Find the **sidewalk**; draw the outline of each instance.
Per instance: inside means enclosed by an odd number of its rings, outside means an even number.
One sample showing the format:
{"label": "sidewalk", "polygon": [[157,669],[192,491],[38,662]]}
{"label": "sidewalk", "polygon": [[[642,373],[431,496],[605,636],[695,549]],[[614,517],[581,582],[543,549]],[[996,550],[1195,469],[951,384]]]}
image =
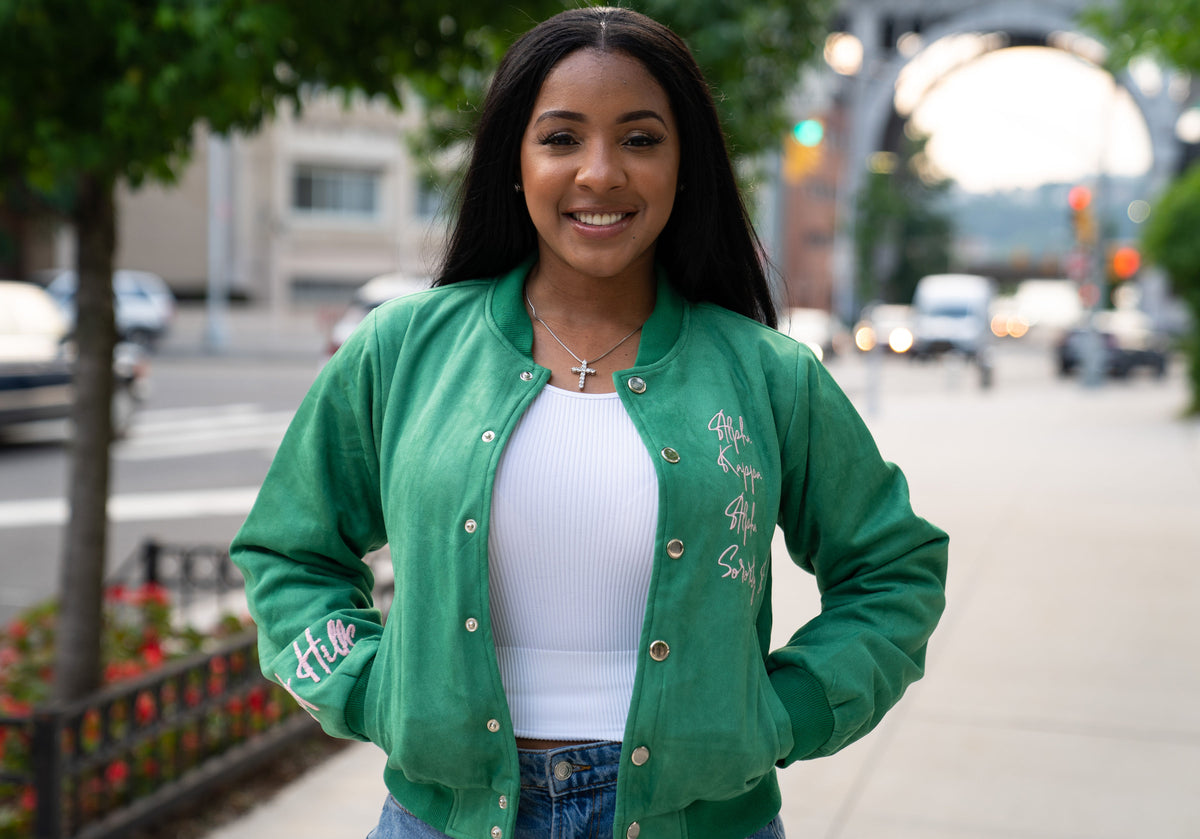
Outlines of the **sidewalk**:
{"label": "sidewalk", "polygon": [[[998,368],[996,389],[984,393],[948,376],[929,386],[937,370],[889,369],[878,415],[866,417],[885,456],[905,468],[918,511],[951,533],[949,608],[931,646],[927,674],[875,732],[832,758],[799,764],[782,771],[785,825],[791,839],[993,839],[1001,836],[1046,839],[1183,839],[1200,835],[1200,636],[1193,617],[1200,595],[1200,425],[1175,419],[1186,398],[1179,364],[1166,384],[1142,378],[1093,390],[1053,379],[1044,358],[1031,356]],[[208,839],[364,837],[375,824],[385,793],[380,777],[384,755],[374,746],[356,744]],[[817,607],[810,579],[779,554],[775,568],[776,641],[781,641]],[[862,363],[848,360],[830,367],[857,404],[867,404]],[[339,808],[310,806],[316,801],[341,803]]]}

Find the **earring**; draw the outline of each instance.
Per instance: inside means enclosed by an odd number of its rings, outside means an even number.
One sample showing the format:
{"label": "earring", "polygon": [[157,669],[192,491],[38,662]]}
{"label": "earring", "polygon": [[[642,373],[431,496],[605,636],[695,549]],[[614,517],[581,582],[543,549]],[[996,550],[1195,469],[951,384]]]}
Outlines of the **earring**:
{"label": "earring", "polygon": [[514,183],[513,188],[516,193],[521,193],[523,190],[521,183]]}

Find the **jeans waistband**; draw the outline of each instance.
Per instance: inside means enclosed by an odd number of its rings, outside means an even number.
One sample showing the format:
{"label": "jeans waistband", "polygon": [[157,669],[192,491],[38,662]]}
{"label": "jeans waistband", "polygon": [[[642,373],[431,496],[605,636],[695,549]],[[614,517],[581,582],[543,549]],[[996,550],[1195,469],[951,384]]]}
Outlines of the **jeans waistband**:
{"label": "jeans waistband", "polygon": [[522,787],[543,789],[552,796],[564,794],[583,789],[615,784],[620,760],[621,743],[604,741],[557,748],[543,751],[525,750],[518,751]]}

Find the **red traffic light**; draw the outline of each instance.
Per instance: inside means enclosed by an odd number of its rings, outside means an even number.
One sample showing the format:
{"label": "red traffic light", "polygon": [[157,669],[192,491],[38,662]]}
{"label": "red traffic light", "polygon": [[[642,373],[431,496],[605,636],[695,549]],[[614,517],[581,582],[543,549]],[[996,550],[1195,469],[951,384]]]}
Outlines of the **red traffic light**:
{"label": "red traffic light", "polygon": [[1118,279],[1128,279],[1136,273],[1140,266],[1140,254],[1135,248],[1128,246],[1121,246],[1114,251],[1111,258],[1111,265],[1113,273]]}
{"label": "red traffic light", "polygon": [[1084,186],[1073,186],[1068,193],[1068,203],[1071,209],[1076,212],[1081,212],[1087,208],[1091,203],[1092,195],[1091,190]]}

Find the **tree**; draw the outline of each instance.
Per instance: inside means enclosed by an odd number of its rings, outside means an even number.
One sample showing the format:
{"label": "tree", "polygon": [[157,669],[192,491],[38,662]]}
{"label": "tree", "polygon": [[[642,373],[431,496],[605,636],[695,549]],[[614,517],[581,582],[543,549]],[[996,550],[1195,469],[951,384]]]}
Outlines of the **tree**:
{"label": "tree", "polygon": [[859,194],[856,210],[856,291],[859,302],[876,301],[905,304],[911,300],[917,282],[924,275],[948,271],[953,233],[952,220],[936,206],[937,199],[949,189],[951,182],[932,170],[924,151],[928,138],[905,139],[901,153],[885,157],[893,164],[868,173]]}
{"label": "tree", "polygon": [[[1200,415],[1200,242],[1196,238],[1200,215],[1200,167],[1193,165],[1170,185],[1154,206],[1144,231],[1142,244],[1144,253],[1167,273],[1174,291],[1188,306],[1192,315],[1192,330],[1186,341],[1192,394],[1188,414]],[[1194,36],[1200,25],[1200,0],[1175,0],[1167,4],[1158,0],[1120,0],[1116,5],[1091,10],[1083,20],[1109,45],[1108,70],[1117,72],[1139,56],[1147,56],[1195,75],[1200,72],[1200,40]]]}
{"label": "tree", "polygon": [[[100,678],[100,609],[107,537],[113,351],[116,339],[111,282],[115,237],[114,187],[122,180],[135,186],[148,178],[170,182],[188,157],[195,125],[204,122],[214,132],[251,131],[285,99],[302,106],[305,91],[315,85],[385,96],[400,105],[399,78],[411,77],[431,91],[456,74],[482,73],[494,60],[501,33],[526,28],[528,20],[510,6],[485,14],[467,3],[456,18],[421,0],[383,4],[204,0],[127,3],[122,0],[9,0],[0,7],[0,168],[41,191],[60,193],[77,236],[77,366],[69,490],[69,510],[59,582],[61,609],[55,692],[59,699],[71,699],[96,688]],[[539,13],[561,8],[554,2],[541,2]]]}
{"label": "tree", "polygon": [[[219,134],[252,131],[284,101],[302,110],[307,93],[318,88],[383,96],[401,108],[403,90],[411,90],[443,114],[472,114],[469,107],[507,43],[537,21],[570,5],[562,0],[523,0],[522,5],[404,0],[382,3],[281,0],[3,0],[0,13],[0,173],[38,191],[59,195],[77,236],[77,366],[69,508],[59,586],[61,610],[55,692],[58,699],[75,698],[97,687],[100,676],[100,609],[105,562],[111,438],[112,355],[116,339],[111,282],[116,227],[114,193],[117,183],[171,182],[186,163],[197,124]],[[797,6],[780,0],[752,4],[647,0],[642,8],[676,27],[692,44],[715,84],[738,151],[747,153],[774,142],[784,122],[781,104],[802,63],[815,53],[821,15],[830,0]]]}
{"label": "tree", "polygon": [[1190,309],[1194,327],[1186,342],[1192,398],[1186,412],[1190,415],[1200,415],[1200,238],[1195,234],[1200,228],[1200,162],[1193,165],[1167,189],[1157,202],[1147,223],[1142,242],[1144,253],[1166,272],[1174,290]]}

